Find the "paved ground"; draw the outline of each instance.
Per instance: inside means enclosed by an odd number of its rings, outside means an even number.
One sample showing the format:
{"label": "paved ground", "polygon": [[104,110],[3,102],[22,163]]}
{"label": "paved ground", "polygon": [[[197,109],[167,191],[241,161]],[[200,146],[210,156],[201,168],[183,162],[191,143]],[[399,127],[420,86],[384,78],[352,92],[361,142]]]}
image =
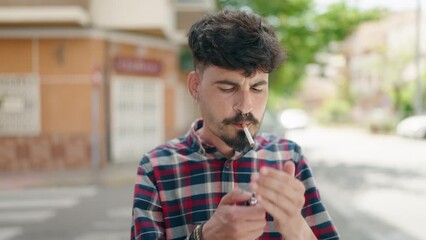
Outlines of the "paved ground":
{"label": "paved ground", "polygon": [[132,194],[137,164],[119,164],[107,167],[98,171],[84,170],[54,172],[37,172],[21,174],[1,174],[0,179],[0,240],[18,240],[22,239],[45,240],[120,240],[129,239],[131,220]]}
{"label": "paved ground", "polygon": [[132,188],[129,186],[121,185],[104,187],[92,186],[59,187],[37,188],[22,190],[10,190],[0,192],[0,240],[17,240],[22,239],[45,240],[122,240],[129,239],[131,220],[131,203]]}
{"label": "paved ground", "polygon": [[[420,140],[406,139],[390,135],[372,135],[362,130],[356,129],[334,129],[312,128],[305,131],[295,131],[287,136],[299,143],[305,151],[306,156],[310,162],[323,197],[327,201],[329,208],[334,209],[335,221],[344,239],[395,239],[401,240],[416,239],[421,240],[426,238],[423,226],[426,221],[426,208],[424,204],[426,200],[426,140]],[[359,233],[364,236],[359,238]]]}

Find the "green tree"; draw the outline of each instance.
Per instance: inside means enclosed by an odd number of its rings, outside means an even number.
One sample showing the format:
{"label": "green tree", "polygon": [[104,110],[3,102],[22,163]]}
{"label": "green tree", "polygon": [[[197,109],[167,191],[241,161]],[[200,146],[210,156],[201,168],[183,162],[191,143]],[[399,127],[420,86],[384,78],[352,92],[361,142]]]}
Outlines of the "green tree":
{"label": "green tree", "polygon": [[219,9],[228,8],[246,9],[257,13],[265,17],[276,30],[279,40],[288,53],[288,57],[287,62],[271,75],[271,91],[272,99],[278,99],[282,97],[290,96],[298,89],[305,73],[305,65],[315,62],[315,54],[325,49],[331,41],[340,41],[346,38],[361,22],[380,18],[385,12],[384,10],[376,9],[364,11],[348,6],[345,2],[341,2],[330,5],[325,12],[319,13],[316,9],[313,0],[282,0],[276,1],[254,0],[217,0]]}

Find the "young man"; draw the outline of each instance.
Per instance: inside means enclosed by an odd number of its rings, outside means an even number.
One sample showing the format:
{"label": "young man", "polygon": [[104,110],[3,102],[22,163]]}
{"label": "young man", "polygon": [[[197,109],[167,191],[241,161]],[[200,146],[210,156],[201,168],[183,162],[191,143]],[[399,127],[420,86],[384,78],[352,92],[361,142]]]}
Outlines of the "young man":
{"label": "young man", "polygon": [[[245,239],[251,240],[256,239],[338,239],[338,235],[321,201],[310,170],[302,154],[299,146],[292,142],[270,134],[257,134],[266,106],[268,94],[268,75],[283,62],[285,54],[279,44],[271,27],[264,22],[258,15],[246,12],[226,10],[206,17],[193,25],[188,35],[188,42],[193,54],[195,70],[188,75],[189,92],[200,107],[202,118],[195,121],[187,135],[170,141],[146,154],[140,162],[134,193],[132,239],[202,239],[206,240]],[[244,131],[244,127],[255,140],[255,144],[250,146]],[[251,200],[251,206],[247,206],[246,202]]]}

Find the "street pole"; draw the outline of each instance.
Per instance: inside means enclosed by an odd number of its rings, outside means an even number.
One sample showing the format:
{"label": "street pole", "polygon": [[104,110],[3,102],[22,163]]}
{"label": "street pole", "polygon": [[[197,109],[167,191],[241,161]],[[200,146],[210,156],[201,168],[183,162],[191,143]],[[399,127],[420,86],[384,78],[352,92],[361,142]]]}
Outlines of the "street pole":
{"label": "street pole", "polygon": [[416,22],[416,42],[415,46],[416,66],[416,77],[414,105],[415,114],[418,115],[422,113],[422,96],[423,92],[420,73],[420,65],[421,51],[420,46],[421,38],[421,26],[420,28],[421,20],[421,0],[417,0]]}
{"label": "street pole", "polygon": [[100,143],[99,139],[100,137],[99,126],[100,112],[99,114],[100,90],[100,86],[102,82],[102,74],[100,68],[94,68],[92,75],[92,99],[91,103],[92,119],[92,123],[91,146],[91,160],[92,170],[96,171],[100,170]]}

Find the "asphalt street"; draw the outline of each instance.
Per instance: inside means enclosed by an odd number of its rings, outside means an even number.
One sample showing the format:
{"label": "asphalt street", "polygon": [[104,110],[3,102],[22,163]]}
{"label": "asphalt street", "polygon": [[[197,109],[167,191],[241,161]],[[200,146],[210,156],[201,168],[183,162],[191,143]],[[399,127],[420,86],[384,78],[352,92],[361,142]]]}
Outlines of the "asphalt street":
{"label": "asphalt street", "polygon": [[356,129],[309,128],[305,130],[297,130],[288,133],[287,137],[301,145],[305,155],[314,171],[314,175],[319,186],[322,198],[326,201],[327,206],[343,239],[353,240],[357,239],[378,240],[386,239],[405,240],[425,240],[426,234],[422,228],[426,220],[426,208],[424,204],[426,200],[426,140],[407,139],[392,135],[376,135],[370,134],[364,130]]}
{"label": "asphalt street", "polygon": [[130,236],[132,189],[130,184],[126,185],[104,186],[89,186],[55,187],[0,191],[0,240],[19,240],[23,239],[46,240],[128,240]]}

